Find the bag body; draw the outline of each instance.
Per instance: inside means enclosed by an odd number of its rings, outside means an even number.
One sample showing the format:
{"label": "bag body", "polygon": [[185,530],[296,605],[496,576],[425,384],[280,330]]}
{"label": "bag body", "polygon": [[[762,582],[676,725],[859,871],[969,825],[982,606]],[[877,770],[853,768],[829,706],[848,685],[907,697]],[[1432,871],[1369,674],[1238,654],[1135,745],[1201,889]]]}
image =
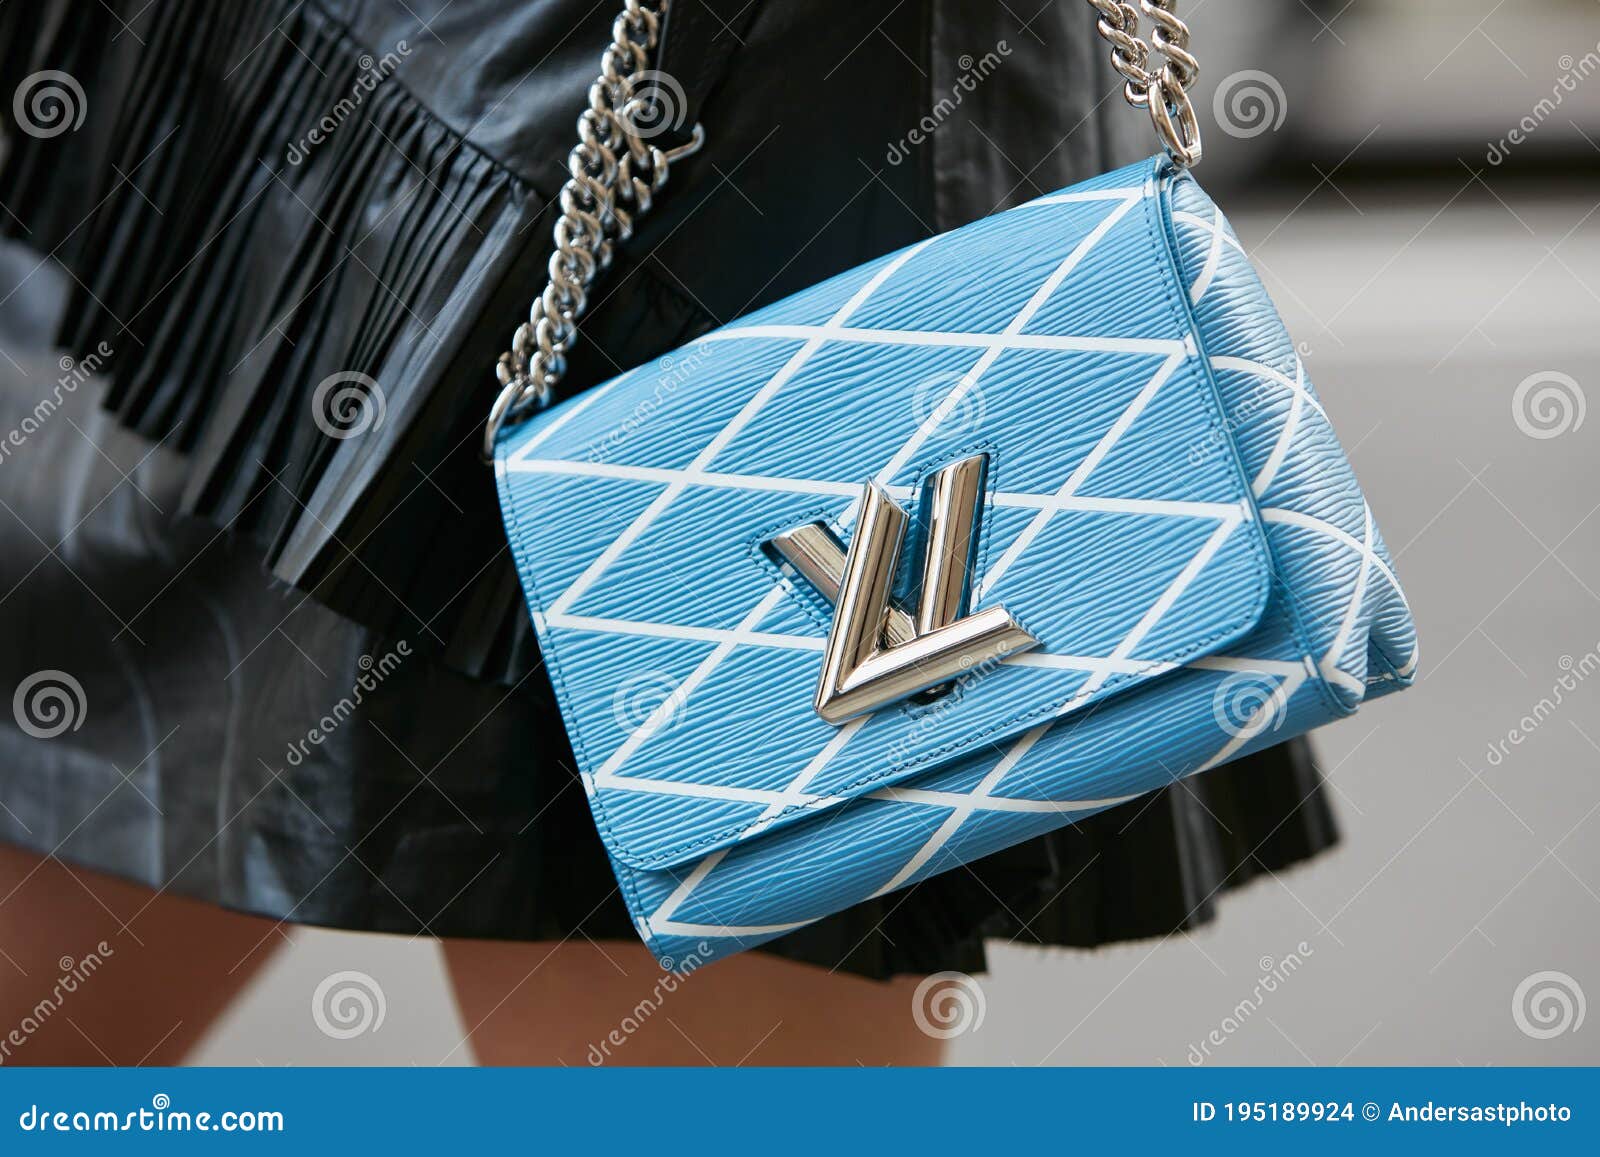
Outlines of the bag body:
{"label": "bag body", "polygon": [[[1372,516],[1283,325],[1224,218],[1189,176],[1160,157],[1066,189],[874,261],[779,302],[534,417],[499,438],[495,468],[509,540],[596,821],[641,937],[669,967],[727,955],[1354,712],[1365,699],[1409,684],[1416,668],[1415,628]],[[986,465],[972,550],[974,614],[1002,605],[1039,645],[999,661],[976,662],[938,689],[835,724],[818,717],[814,697],[834,614],[830,601],[770,547],[777,535],[820,520],[843,542],[855,532],[867,480],[904,506],[943,468],[981,455]],[[904,565],[892,594],[902,606],[916,596],[916,575]]]}

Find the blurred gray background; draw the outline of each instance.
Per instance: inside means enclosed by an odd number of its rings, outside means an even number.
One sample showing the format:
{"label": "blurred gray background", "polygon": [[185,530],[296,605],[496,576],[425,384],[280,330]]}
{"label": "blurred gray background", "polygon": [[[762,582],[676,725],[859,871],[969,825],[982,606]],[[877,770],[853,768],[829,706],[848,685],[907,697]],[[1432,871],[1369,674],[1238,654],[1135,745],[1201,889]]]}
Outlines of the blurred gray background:
{"label": "blurred gray background", "polygon": [[[1588,998],[1600,999],[1600,411],[1600,302],[1600,4],[1593,0],[1343,0],[1268,4],[1246,0],[1184,0],[1206,72],[1198,105],[1208,142],[1201,179],[1223,204],[1277,299],[1379,517],[1420,624],[1423,672],[1418,686],[1319,733],[1315,742],[1344,832],[1336,852],[1224,897],[1218,922],[1194,934],[1088,952],[993,945],[978,1018],[952,1044],[951,1061],[966,1064],[1600,1064],[1600,1010],[1586,1019]],[[471,1064],[434,941],[284,927],[289,943],[191,1059],[200,1064]],[[371,976],[387,1001],[381,1027],[347,1040],[325,1035],[311,1016],[313,993],[326,977],[351,969]]]}
{"label": "blurred gray background", "polygon": [[[1090,952],[992,946],[981,1022],[953,1042],[951,1060],[969,1064],[1543,1064],[1600,1062],[1600,1014],[1579,1020],[1600,992],[1600,412],[1600,281],[1600,6],[1592,0],[1511,4],[1480,0],[1279,4],[1203,0],[1185,4],[1207,72],[1199,105],[1208,136],[1202,179],[1225,206],[1278,301],[1380,518],[1420,623],[1423,663],[1419,685],[1317,735],[1345,836],[1336,853],[1226,897],[1219,922],[1193,935]],[[199,1063],[468,1063],[433,943],[293,929],[292,943],[195,1056]],[[337,969],[366,971],[383,985],[389,1010],[380,1030],[349,1041],[325,1037],[308,1014],[314,986]],[[1287,977],[1265,993],[1257,985],[1274,971]]]}

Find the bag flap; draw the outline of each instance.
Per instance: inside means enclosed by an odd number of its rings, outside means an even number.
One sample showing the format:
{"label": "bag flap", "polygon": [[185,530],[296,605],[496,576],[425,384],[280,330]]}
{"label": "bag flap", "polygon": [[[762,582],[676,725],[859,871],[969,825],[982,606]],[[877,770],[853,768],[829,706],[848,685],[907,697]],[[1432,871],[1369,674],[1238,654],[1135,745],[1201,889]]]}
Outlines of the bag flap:
{"label": "bag flap", "polygon": [[[808,289],[537,416],[502,439],[496,469],[510,542],[602,839],[620,861],[641,869],[673,866],[981,750],[1223,648],[1257,623],[1270,583],[1266,543],[1175,273],[1165,225],[1161,160],[1116,172],[922,243]],[[1042,645],[1001,664],[975,668],[938,700],[898,704],[834,727],[814,714],[813,701],[832,608],[763,547],[776,533],[820,518],[848,542],[865,480],[875,480],[913,512],[919,482],[943,465],[981,452],[989,462],[972,588],[974,610],[1002,604]]]}

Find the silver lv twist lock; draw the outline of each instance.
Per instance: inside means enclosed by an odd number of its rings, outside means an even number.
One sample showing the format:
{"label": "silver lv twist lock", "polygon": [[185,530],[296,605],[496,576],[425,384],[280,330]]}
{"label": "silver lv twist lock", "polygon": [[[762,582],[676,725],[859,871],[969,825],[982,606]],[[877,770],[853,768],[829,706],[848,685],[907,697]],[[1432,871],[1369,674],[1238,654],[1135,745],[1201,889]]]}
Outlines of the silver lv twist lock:
{"label": "silver lv twist lock", "polygon": [[950,464],[926,479],[921,492],[927,527],[921,583],[914,615],[890,603],[890,596],[909,518],[896,502],[875,482],[865,484],[858,525],[848,551],[826,525],[817,521],[780,534],[771,541],[771,548],[835,607],[815,699],[816,713],[829,723],[838,724],[949,681],[981,664],[997,661],[1039,645],[1039,641],[999,605],[969,615],[971,574],[981,510],[986,458],[981,454]]}

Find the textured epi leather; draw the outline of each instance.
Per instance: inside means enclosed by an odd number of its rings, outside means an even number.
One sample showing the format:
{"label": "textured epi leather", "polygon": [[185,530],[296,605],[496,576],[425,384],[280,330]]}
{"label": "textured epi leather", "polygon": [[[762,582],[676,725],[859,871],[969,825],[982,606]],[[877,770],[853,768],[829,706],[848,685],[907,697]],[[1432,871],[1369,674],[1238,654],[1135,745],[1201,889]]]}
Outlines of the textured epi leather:
{"label": "textured epi leather", "polygon": [[[662,958],[718,957],[1313,727],[1409,682],[1416,666],[1412,622],[1366,504],[1283,326],[1226,222],[1194,182],[1156,159],[1068,189],[840,275],[546,413],[504,439],[496,463],[507,529],[597,821],[642,936]],[[971,674],[951,696],[830,727],[811,710],[829,607],[760,548],[777,531],[820,517],[848,538],[863,480],[876,479],[904,501],[931,470],[976,451],[991,455],[974,606],[1003,604],[1044,643],[1039,651]]]}

